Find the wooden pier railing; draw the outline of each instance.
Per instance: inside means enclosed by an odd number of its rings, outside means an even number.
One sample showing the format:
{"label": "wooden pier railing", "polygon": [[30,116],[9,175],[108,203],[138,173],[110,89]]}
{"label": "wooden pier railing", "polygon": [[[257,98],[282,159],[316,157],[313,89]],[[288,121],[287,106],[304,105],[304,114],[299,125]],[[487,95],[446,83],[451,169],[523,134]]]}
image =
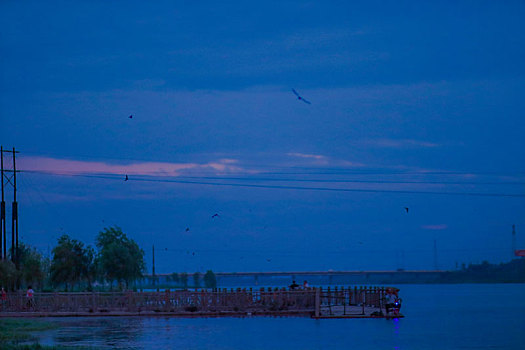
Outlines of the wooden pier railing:
{"label": "wooden pier railing", "polygon": [[318,289],[319,300],[316,304],[315,315],[339,315],[343,316],[348,315],[363,315],[375,311],[380,311],[384,305],[383,301],[386,294],[386,287],[356,287],[352,288],[336,287],[332,289],[329,287],[326,289]]}
{"label": "wooden pier railing", "polygon": [[356,306],[364,314],[365,307],[380,308],[382,299],[385,293],[385,288],[375,287],[337,287],[332,289],[312,288],[291,290],[283,288],[240,289],[184,290],[153,292],[120,292],[34,293],[33,299],[29,301],[24,292],[7,293],[7,300],[0,301],[0,313],[17,313],[32,312],[49,314],[70,313],[94,313],[98,314],[109,313],[141,313],[208,314],[232,313],[237,314],[309,314],[313,316],[332,314],[343,307],[345,314],[356,313]]}

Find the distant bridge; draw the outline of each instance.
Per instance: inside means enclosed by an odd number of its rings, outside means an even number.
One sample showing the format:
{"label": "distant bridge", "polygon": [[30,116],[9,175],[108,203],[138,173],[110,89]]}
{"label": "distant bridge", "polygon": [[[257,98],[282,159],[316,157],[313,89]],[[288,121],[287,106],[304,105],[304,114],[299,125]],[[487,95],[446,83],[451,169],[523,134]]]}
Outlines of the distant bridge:
{"label": "distant bridge", "polygon": [[326,271],[277,271],[255,272],[218,272],[214,274],[217,276],[286,276],[296,275],[301,276],[305,275],[312,276],[342,275],[355,275],[378,274],[388,274],[421,273],[425,274],[430,273],[440,273],[445,272],[440,270],[394,270],[396,271],[388,270],[364,271],[341,271],[330,270]]}
{"label": "distant bridge", "polygon": [[[308,280],[311,285],[349,284],[406,283],[428,283],[438,281],[445,271],[439,270],[399,270],[353,271],[341,271],[330,270],[326,271],[271,271],[249,272],[215,272],[217,282],[219,287],[225,286],[280,285],[297,279],[299,283],[303,280]],[[154,282],[152,274],[144,275],[146,281],[161,284],[172,284],[171,278],[172,274],[156,274]],[[188,273],[189,284],[191,284],[194,273]]]}

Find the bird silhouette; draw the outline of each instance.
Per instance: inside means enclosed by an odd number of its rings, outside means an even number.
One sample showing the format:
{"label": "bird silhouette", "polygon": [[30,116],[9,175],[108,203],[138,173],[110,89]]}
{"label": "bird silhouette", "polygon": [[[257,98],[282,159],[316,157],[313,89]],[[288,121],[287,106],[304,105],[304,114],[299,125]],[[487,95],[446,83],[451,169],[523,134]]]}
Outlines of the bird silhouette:
{"label": "bird silhouette", "polygon": [[311,104],[311,102],[310,102],[302,97],[302,95],[301,97],[295,89],[292,89],[293,93],[297,96],[298,100],[300,100],[308,104]]}
{"label": "bird silhouette", "polygon": [[190,230],[188,226],[185,230],[185,232],[188,232]]}
{"label": "bird silhouette", "polygon": [[220,215],[216,213],[213,215],[212,214],[212,218],[219,217],[220,217]]}
{"label": "bird silhouette", "polygon": [[271,262],[271,259],[266,259],[267,262]]}
{"label": "bird silhouette", "polygon": [[125,175],[125,180],[123,181],[128,181],[129,180],[128,175]]}
{"label": "bird silhouette", "polygon": [[195,254],[195,252],[192,252],[192,256],[196,255]]}
{"label": "bird silhouette", "polygon": [[409,212],[409,208],[407,207],[404,208],[406,211],[407,214]]}
{"label": "bird silhouette", "polygon": [[133,115],[131,115],[127,118],[132,119],[133,117]]}

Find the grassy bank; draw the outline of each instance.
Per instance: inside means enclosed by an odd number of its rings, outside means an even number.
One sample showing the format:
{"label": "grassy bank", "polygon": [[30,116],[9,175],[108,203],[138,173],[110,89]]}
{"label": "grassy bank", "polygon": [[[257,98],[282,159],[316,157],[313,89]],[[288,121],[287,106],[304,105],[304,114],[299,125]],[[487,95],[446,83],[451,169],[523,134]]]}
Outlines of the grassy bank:
{"label": "grassy bank", "polygon": [[51,346],[46,346],[38,344],[37,339],[33,334],[35,332],[49,330],[57,328],[57,324],[52,323],[40,320],[26,319],[0,319],[0,349],[5,350],[34,350],[38,349],[45,350],[58,350],[73,349],[77,350],[81,348],[75,347]]}

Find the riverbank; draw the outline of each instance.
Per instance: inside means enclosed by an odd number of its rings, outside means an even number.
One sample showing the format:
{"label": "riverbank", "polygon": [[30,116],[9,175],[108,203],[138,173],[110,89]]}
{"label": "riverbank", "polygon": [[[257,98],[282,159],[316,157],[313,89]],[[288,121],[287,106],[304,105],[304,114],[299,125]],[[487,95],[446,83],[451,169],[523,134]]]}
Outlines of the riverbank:
{"label": "riverbank", "polygon": [[63,346],[55,346],[41,345],[38,341],[38,337],[34,336],[33,333],[47,331],[56,329],[60,326],[56,323],[52,323],[40,320],[28,319],[8,319],[2,318],[0,321],[0,349],[5,350],[81,350],[86,348]]}

